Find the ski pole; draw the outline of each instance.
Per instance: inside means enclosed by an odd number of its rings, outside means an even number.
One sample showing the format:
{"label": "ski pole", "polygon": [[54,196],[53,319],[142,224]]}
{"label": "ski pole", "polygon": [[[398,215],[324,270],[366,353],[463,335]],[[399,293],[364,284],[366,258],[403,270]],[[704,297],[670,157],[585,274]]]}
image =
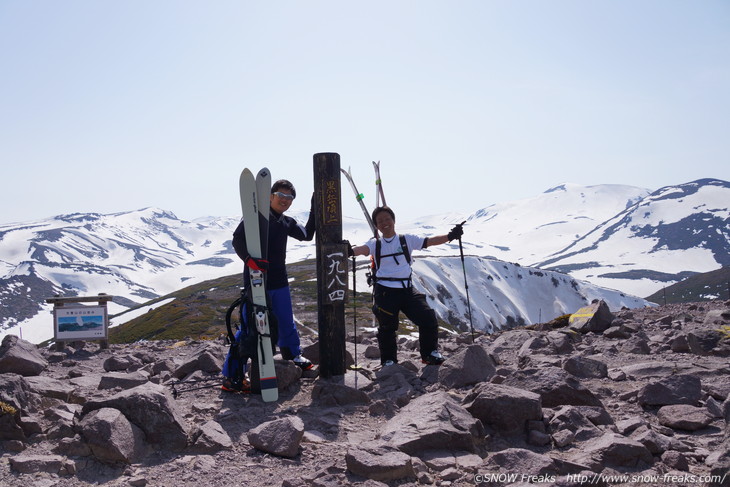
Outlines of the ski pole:
{"label": "ski pole", "polygon": [[354,344],[354,365],[349,368],[352,370],[359,370],[357,350],[357,317],[356,294],[356,258],[353,254],[352,258],[353,278],[353,326],[354,334],[353,338]]}
{"label": "ski pole", "polygon": [[[470,326],[472,338],[472,344],[475,341],[474,330],[472,318],[472,313],[471,309],[469,293],[469,289],[466,275],[465,260],[463,249],[462,238],[461,236],[458,237],[459,243],[460,253],[465,284],[465,291],[466,293],[468,310]],[[466,222],[464,221],[457,226],[463,226]]]}

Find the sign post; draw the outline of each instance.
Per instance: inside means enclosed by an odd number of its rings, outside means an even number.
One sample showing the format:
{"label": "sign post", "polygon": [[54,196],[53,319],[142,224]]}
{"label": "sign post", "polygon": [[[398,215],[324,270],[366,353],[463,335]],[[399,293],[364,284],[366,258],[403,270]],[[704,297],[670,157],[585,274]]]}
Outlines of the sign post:
{"label": "sign post", "polygon": [[347,247],[342,242],[342,221],[340,171],[340,156],[336,153],[319,153],[314,155],[314,177],[316,224],[316,251],[317,273],[319,342],[320,354],[320,376],[327,378],[337,375],[344,375],[346,370],[345,343],[346,339],[345,326],[345,304],[348,280],[348,264]]}
{"label": "sign post", "polygon": [[[108,348],[108,320],[107,303],[113,300],[113,296],[102,293],[95,297],[82,297],[78,296],[68,297],[56,296],[52,298],[46,298],[46,302],[54,304],[53,314],[54,318],[54,340],[59,348],[63,348],[64,342],[71,341],[98,340],[102,341],[102,348]],[[81,304],[95,302],[96,305]]]}

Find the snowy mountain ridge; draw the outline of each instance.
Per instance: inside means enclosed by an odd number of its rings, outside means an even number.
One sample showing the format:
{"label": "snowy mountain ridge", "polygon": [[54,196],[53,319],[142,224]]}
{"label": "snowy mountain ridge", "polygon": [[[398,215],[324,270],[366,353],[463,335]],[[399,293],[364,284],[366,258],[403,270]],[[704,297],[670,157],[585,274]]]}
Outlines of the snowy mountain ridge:
{"label": "snowy mountain ridge", "polygon": [[[727,232],[730,189],[727,182],[708,179],[653,191],[622,185],[579,186],[567,183],[528,199],[486,207],[470,214],[454,212],[398,223],[398,231],[428,236],[446,233],[453,224],[466,220],[464,241],[473,315],[480,318],[479,329],[504,326],[513,322],[545,320],[567,312],[590,297],[605,297],[616,306],[644,306],[645,301],[625,296],[627,290],[643,297],[689,273],[711,270],[724,265],[729,253]],[[0,225],[0,335],[24,330],[27,338],[39,341],[52,337],[50,307],[43,299],[55,295],[94,295],[102,292],[115,296],[109,313],[116,314],[193,283],[240,272],[243,266],[231,247],[231,235],[240,218],[210,217],[184,222],[167,210],[148,209],[104,215],[94,213],[62,215],[47,220]],[[413,253],[417,286],[440,292],[433,305],[444,320],[457,316],[464,323],[464,274],[456,242]],[[343,235],[354,244],[366,241],[371,233],[361,215],[344,218]],[[288,262],[293,262],[315,257],[314,243],[290,240]],[[582,288],[576,301],[565,296]],[[556,283],[565,283],[567,293],[559,292]],[[291,214],[302,222],[306,214]],[[521,267],[537,263],[541,269]],[[358,290],[365,288],[358,275]],[[596,284],[623,291],[599,288]],[[535,280],[535,288],[525,285]]]}

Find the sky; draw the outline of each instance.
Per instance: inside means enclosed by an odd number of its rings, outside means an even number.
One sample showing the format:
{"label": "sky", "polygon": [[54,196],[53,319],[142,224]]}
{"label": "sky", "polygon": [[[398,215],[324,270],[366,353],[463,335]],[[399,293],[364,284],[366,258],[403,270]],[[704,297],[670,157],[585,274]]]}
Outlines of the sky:
{"label": "sky", "polygon": [[[184,219],[239,215],[238,176],[243,167],[269,167],[274,177],[292,180],[300,196],[291,211],[306,210],[313,187],[313,154],[338,152],[343,169],[350,168],[370,211],[376,202],[372,161],[379,160],[386,199],[401,220],[449,212],[471,213],[489,205],[534,196],[560,183],[632,185],[653,190],[702,178],[730,179],[730,3],[726,0],[503,0],[242,1],[129,0],[114,2],[91,0],[0,0],[0,223],[24,222],[74,212],[114,213],[158,206]],[[351,188],[342,178],[343,214],[357,218],[362,216]]]}

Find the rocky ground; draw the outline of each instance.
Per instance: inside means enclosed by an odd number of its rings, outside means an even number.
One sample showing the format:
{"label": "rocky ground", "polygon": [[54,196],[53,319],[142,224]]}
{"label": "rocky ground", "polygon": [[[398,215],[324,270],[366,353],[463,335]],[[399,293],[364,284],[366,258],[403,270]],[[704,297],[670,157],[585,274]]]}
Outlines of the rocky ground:
{"label": "rocky ground", "polygon": [[[0,486],[232,486],[320,487],[349,485],[377,487],[513,485],[730,485],[730,302],[713,302],[607,312],[596,304],[588,319],[567,325],[559,322],[488,335],[444,334],[440,341],[447,360],[442,367],[421,365],[413,336],[400,338],[400,364],[381,369],[372,333],[362,332],[358,338],[357,363],[361,369],[327,380],[282,361],[276,365],[281,389],[279,401],[265,404],[257,394],[231,394],[220,391],[218,373],[227,348],[221,341],[147,342],[104,349],[93,343],[61,350],[43,349],[7,336],[0,351]],[[317,343],[309,343],[305,353],[315,360],[319,353]]]}

